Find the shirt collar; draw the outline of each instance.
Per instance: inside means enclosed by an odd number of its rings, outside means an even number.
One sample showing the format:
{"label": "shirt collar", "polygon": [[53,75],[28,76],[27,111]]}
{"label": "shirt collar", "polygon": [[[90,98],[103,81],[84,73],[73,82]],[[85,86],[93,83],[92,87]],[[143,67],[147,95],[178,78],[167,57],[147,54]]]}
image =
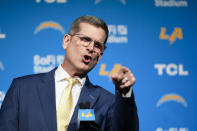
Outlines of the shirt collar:
{"label": "shirt collar", "polygon": [[[55,73],[55,82],[58,82],[66,78],[70,78],[70,75],[65,71],[61,65],[61,63],[56,70]],[[80,82],[83,88],[84,83],[85,85],[86,77],[82,77],[84,78],[77,78]]]}

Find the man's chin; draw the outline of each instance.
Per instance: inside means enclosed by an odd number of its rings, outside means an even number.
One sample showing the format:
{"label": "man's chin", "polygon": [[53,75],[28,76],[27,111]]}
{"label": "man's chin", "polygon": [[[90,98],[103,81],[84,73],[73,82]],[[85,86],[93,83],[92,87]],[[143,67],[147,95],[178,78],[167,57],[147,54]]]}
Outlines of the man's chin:
{"label": "man's chin", "polygon": [[82,73],[86,73],[86,74],[94,68],[95,67],[89,64],[85,64],[85,63],[81,66],[80,67],[80,72]]}

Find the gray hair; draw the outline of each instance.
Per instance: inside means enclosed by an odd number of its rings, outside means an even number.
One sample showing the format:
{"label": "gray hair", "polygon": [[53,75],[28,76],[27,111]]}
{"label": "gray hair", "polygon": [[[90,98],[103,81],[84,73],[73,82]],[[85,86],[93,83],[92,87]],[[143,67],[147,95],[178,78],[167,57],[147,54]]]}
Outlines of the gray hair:
{"label": "gray hair", "polygon": [[78,18],[72,23],[72,24],[69,31],[69,34],[73,35],[78,32],[79,32],[80,28],[80,26],[79,28],[80,23],[87,23],[95,26],[98,27],[102,28],[105,32],[106,34],[106,38],[104,42],[105,43],[106,43],[108,36],[108,28],[105,22],[101,19],[95,16],[82,16]]}

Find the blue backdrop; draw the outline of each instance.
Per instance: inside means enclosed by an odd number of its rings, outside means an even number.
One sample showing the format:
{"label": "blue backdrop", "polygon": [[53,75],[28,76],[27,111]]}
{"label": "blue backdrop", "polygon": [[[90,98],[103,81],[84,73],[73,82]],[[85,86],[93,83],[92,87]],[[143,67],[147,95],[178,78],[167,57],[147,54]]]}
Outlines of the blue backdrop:
{"label": "blue backdrop", "polygon": [[0,0],[0,105],[13,78],[25,75],[48,71],[57,66],[61,63],[64,57],[64,51],[62,47],[62,40],[65,33],[68,33],[69,28],[74,19],[82,15],[94,15],[99,17],[106,21],[110,30],[107,44],[107,48],[99,64],[93,69],[89,75],[92,82],[102,86],[109,91],[114,92],[114,87],[109,76],[115,72],[121,65],[129,67],[135,75],[137,80],[134,89],[140,122],[140,131],[196,131],[197,103],[196,87],[197,87],[196,77],[197,69],[196,37],[197,25],[197,2],[194,0]]}

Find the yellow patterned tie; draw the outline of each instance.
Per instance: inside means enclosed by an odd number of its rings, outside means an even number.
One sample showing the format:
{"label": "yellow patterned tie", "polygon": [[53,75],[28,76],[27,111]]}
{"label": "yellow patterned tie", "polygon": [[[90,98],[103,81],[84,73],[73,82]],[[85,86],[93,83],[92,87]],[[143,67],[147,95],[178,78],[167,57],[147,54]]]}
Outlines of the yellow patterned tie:
{"label": "yellow patterned tie", "polygon": [[69,82],[65,89],[64,90],[58,107],[57,112],[57,127],[58,131],[66,131],[68,127],[71,117],[70,117],[73,106],[72,92],[72,88],[74,85],[75,84],[79,82],[79,80],[71,78],[65,79],[66,80]]}

